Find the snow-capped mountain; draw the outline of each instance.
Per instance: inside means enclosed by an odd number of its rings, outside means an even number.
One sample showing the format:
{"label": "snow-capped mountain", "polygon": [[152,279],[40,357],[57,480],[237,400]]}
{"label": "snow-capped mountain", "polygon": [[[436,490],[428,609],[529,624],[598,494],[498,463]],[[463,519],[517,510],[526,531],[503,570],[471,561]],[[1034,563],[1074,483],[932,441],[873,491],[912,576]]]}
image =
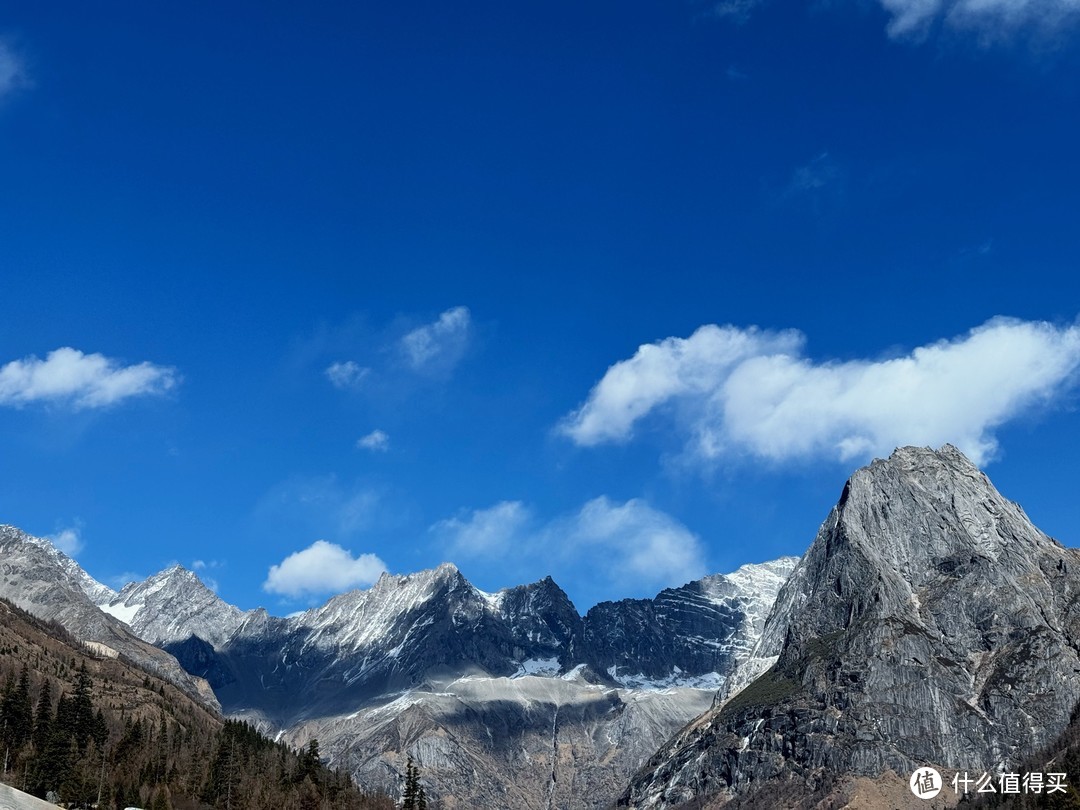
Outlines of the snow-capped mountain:
{"label": "snow-capped mountain", "polygon": [[0,591],[33,612],[69,625],[80,638],[135,641],[128,627],[174,655],[189,673],[207,678],[227,713],[249,719],[301,746],[317,735],[322,752],[369,784],[394,786],[408,756],[420,765],[430,794],[457,806],[597,809],[608,806],[628,779],[621,806],[661,808],[712,798],[766,806],[783,792],[844,797],[845,778],[896,779],[918,767],[997,770],[1014,766],[1065,730],[1080,693],[1080,553],[1045,536],[958,451],[948,445],[939,451],[907,447],[854,473],[806,555],[755,565],[665,590],[653,598],[601,603],[582,616],[551,578],[489,594],[478,590],[451,564],[408,575],[385,575],[370,589],[344,593],[295,617],[277,618],[262,609],[244,612],[227,604],[178,566],[113,594],[48,544],[9,528],[0,530]]}
{"label": "snow-capped mountain", "polygon": [[118,594],[108,589],[101,596],[90,596],[101,609],[128,625],[140,638],[158,646],[184,641],[194,635],[216,647],[223,645],[244,619],[245,613],[220,599],[192,572],[179,565],[175,565],[141,582],[129,582]]}
{"label": "snow-capped mountain", "polygon": [[[117,593],[100,585],[49,544],[20,534],[17,540],[52,563],[39,571],[41,589],[58,603],[80,599],[85,612],[98,602],[97,620],[132,632],[172,654],[187,671],[211,684],[226,713],[251,720],[301,746],[317,735],[324,753],[368,783],[392,787],[409,754],[437,778],[430,791],[482,806],[497,806],[500,791],[516,792],[512,806],[545,807],[549,798],[566,807],[597,808],[613,795],[648,754],[711,703],[716,687],[761,634],[762,620],[795,558],[745,567],[730,576],[718,575],[662,592],[656,599],[602,603],[583,617],[551,577],[491,594],[476,589],[452,563],[409,575],[385,575],[371,588],[342,594],[299,615],[278,619],[262,609],[244,612],[222,601],[192,573],[177,565]],[[54,583],[69,582],[64,597]]]}
{"label": "snow-capped mountain", "polygon": [[297,616],[280,620],[261,610],[244,613],[222,602],[192,574],[176,567],[125,589],[104,608],[127,621],[136,632],[173,653],[189,671],[209,679],[227,712],[256,716],[280,729],[325,712],[352,711],[363,702],[418,687],[431,686],[469,674],[508,678],[531,674],[559,675],[584,666],[584,677],[611,685],[660,688],[683,685],[715,689],[732,669],[740,654],[754,646],[761,632],[764,615],[796,558],[745,567],[729,577],[719,575],[663,592],[655,599],[602,603],[582,618],[565,594],[550,578],[488,594],[472,586],[452,563],[409,575],[384,575],[371,589],[346,592]]}
{"label": "snow-capped mountain", "polygon": [[72,559],[57,549],[46,539],[34,537],[12,526],[0,526],[0,595],[39,618],[56,621],[80,641],[93,643],[127,657],[139,665],[174,682],[188,693],[214,708],[220,707],[206,681],[191,675],[179,666],[175,658],[140,638],[125,624],[101,611],[94,601],[104,601],[116,596],[115,592],[94,580]]}

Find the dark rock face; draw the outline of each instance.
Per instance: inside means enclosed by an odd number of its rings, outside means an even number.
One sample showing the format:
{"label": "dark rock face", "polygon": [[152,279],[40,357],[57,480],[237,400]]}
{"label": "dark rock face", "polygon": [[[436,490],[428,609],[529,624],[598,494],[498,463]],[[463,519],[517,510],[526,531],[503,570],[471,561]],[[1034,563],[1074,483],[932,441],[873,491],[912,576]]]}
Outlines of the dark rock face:
{"label": "dark rock face", "polygon": [[454,566],[447,564],[434,570],[406,576],[385,575],[371,590],[345,593],[293,619],[277,619],[255,610],[212,655],[204,649],[169,647],[187,653],[181,660],[202,668],[212,680],[227,712],[254,712],[280,727],[308,718],[332,715],[352,710],[365,701],[471,672],[508,677],[520,671],[522,660],[559,658],[568,654],[572,641],[580,636],[581,620],[566,595],[549,579],[489,596],[471,586]]}
{"label": "dark rock face", "polygon": [[737,608],[713,603],[702,597],[696,582],[679,589],[665,589],[653,600],[625,600],[601,603],[590,610],[586,617],[586,643],[599,671],[638,672],[650,678],[661,678],[669,674],[675,665],[685,672],[726,672],[731,666],[731,652],[716,645],[694,643],[700,639],[725,640],[742,624],[743,615]]}
{"label": "dark rock face", "polygon": [[739,795],[770,780],[797,781],[811,791],[830,775],[906,774],[927,763],[944,769],[993,770],[1012,766],[1062,733],[1080,694],[1080,551],[1065,548],[1035,528],[1019,506],[1005,499],[959,451],[949,445],[939,450],[905,448],[855,473],[802,561],[781,590],[755,654],[759,660],[775,658],[774,666],[724,705],[705,714],[662,748],[632,780],[619,806],[668,807],[705,795]]}
{"label": "dark rock face", "polygon": [[562,669],[566,670],[578,663],[575,657],[583,635],[583,620],[563,590],[549,576],[536,583],[510,588],[498,594],[499,607],[515,645],[511,657],[517,660],[557,658]]}

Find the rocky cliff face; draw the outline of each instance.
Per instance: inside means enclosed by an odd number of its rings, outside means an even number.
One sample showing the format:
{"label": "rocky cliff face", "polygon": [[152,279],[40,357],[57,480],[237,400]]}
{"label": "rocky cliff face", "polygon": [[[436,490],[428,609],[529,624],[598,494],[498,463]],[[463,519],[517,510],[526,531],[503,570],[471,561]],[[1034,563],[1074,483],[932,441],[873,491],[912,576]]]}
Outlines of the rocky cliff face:
{"label": "rocky cliff face", "polygon": [[0,526],[0,595],[38,618],[56,621],[80,641],[95,643],[125,656],[139,666],[171,681],[189,694],[215,709],[221,708],[207,683],[183,670],[173,657],[136,636],[127,625],[100,610],[94,601],[106,601],[116,594],[94,580],[75,562],[43,539],[31,536],[11,526]]}
{"label": "rocky cliff face", "polygon": [[1065,727],[1080,695],[1080,551],[1065,548],[1035,528],[1018,505],[1005,499],[959,451],[949,445],[939,450],[905,448],[854,473],[809,550],[780,592],[749,667],[772,667],[725,703],[702,716],[665,745],[633,779],[618,804],[624,807],[671,807],[702,796],[735,797],[780,784],[801,786],[805,795],[820,789],[835,775],[877,776],[891,770],[905,776],[921,765],[980,771],[1006,768],[1054,739]]}
{"label": "rocky cliff face", "polygon": [[625,686],[692,684],[718,689],[748,655],[762,633],[765,617],[779,590],[797,564],[799,558],[787,557],[767,563],[747,565],[732,574],[710,576],[677,588],[663,590],[653,599],[631,599],[601,603],[590,610],[585,616],[583,649],[588,651],[590,665]]}
{"label": "rocky cliff face", "polygon": [[412,689],[432,689],[467,674],[509,678],[527,675],[558,676],[579,668],[578,677],[611,686],[715,688],[762,632],[763,617],[796,559],[745,567],[729,577],[718,575],[661,593],[655,600],[628,600],[600,605],[583,619],[563,591],[549,578],[489,595],[473,587],[452,564],[406,576],[384,575],[372,589],[344,593],[298,616],[279,620],[260,610],[243,613],[222,602],[188,572],[175,568],[126,589],[105,608],[130,622],[134,630],[173,653],[189,671],[210,681],[227,712],[256,717],[280,729],[311,718],[350,712],[365,702]]}

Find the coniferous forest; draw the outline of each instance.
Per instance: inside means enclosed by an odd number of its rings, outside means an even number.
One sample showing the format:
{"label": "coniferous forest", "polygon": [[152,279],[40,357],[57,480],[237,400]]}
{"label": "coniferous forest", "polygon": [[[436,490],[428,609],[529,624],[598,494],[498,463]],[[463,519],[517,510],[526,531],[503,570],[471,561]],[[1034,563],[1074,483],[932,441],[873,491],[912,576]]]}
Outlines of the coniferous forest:
{"label": "coniferous forest", "polygon": [[118,657],[100,654],[79,643],[58,625],[37,619],[0,599],[0,781],[70,808],[175,810],[387,810],[395,806],[389,798],[363,793],[346,774],[327,768],[320,758],[316,739],[300,752],[268,739],[249,724],[220,718],[171,684],[145,672]]}

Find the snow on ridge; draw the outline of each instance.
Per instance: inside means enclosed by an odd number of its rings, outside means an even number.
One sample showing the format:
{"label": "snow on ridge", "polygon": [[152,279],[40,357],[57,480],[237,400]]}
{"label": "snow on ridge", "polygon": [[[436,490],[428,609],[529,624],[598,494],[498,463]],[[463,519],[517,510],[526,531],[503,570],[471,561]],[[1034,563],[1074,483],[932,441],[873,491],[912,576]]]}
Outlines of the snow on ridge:
{"label": "snow on ridge", "polygon": [[122,622],[130,626],[136,615],[144,606],[144,603],[126,604],[122,602],[110,603],[106,602],[98,605],[101,610],[113,616]]}
{"label": "snow on ridge", "polygon": [[607,668],[607,673],[612,679],[625,688],[640,691],[664,691],[675,688],[701,689],[715,691],[721,688],[727,679],[715,671],[698,675],[689,675],[685,673],[677,666],[673,666],[672,671],[669,675],[659,678],[649,677],[641,673],[629,674],[619,672],[616,666]]}
{"label": "snow on ridge", "polygon": [[474,586],[475,591],[492,611],[497,613],[501,612],[504,599],[506,593],[506,589],[502,589],[495,593],[489,593],[481,590]]}

